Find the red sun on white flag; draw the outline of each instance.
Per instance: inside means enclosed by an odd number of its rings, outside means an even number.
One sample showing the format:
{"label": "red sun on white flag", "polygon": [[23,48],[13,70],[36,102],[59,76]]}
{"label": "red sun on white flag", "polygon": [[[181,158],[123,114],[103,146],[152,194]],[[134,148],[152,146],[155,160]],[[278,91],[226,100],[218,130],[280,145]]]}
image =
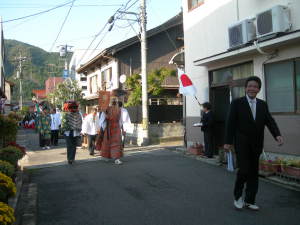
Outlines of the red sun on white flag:
{"label": "red sun on white flag", "polygon": [[187,75],[183,73],[183,74],[180,75],[179,79],[180,87],[179,92],[184,95],[187,96],[185,95],[190,95],[195,96],[197,91],[195,87],[190,79]]}

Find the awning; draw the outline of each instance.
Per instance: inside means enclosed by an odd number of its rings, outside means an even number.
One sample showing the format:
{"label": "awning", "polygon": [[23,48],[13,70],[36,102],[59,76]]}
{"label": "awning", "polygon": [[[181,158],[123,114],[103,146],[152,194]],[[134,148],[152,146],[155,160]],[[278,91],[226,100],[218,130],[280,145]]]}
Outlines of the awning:
{"label": "awning", "polygon": [[[244,56],[258,53],[258,51],[257,47],[253,44],[249,46],[234,50],[231,50],[224,52],[211,56],[195,60],[193,62],[195,66],[207,66],[213,63],[220,62],[231,59],[235,59]],[[284,35],[280,37],[278,37],[260,42],[258,44],[260,49],[266,52],[270,52],[274,51],[274,48],[278,48],[284,46],[288,44],[299,43],[300,37],[300,31],[296,31]]]}

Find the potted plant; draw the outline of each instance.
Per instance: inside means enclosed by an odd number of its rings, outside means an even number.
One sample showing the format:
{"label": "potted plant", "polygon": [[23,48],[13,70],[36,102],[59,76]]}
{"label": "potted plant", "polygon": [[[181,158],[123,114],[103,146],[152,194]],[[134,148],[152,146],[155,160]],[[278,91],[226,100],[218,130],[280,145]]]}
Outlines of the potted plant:
{"label": "potted plant", "polygon": [[268,172],[272,173],[281,172],[281,169],[282,159],[277,158],[274,160],[260,160],[259,163],[259,169],[262,171]]}
{"label": "potted plant", "polygon": [[194,143],[193,145],[188,148],[188,152],[191,154],[196,155],[203,155],[203,145],[198,143]]}

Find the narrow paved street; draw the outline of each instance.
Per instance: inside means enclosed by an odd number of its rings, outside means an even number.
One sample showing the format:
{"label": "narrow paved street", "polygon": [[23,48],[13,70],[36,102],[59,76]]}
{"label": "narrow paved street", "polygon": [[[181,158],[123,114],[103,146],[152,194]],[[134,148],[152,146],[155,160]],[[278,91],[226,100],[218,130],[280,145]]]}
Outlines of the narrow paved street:
{"label": "narrow paved street", "polygon": [[264,181],[260,181],[260,188],[257,203],[261,208],[260,212],[255,212],[247,210],[237,211],[232,207],[232,189],[235,175],[221,168],[203,163],[192,158],[185,157],[181,154],[167,150],[155,150],[127,155],[124,159],[125,163],[119,166],[103,161],[95,161],[82,163],[78,162],[71,166],[67,165],[31,170],[31,182],[36,183],[38,187],[38,225],[161,225],[272,225],[299,225],[300,217],[300,193]]}

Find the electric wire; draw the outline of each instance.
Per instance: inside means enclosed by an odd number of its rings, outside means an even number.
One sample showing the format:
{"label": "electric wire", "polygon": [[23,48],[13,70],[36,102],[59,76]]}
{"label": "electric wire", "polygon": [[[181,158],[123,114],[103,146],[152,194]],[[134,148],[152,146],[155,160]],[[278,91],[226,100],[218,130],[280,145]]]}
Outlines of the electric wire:
{"label": "electric wire", "polygon": [[[80,59],[78,64],[80,64],[80,63],[86,55],[88,51],[88,49],[91,49],[91,47],[95,40],[100,36],[107,26],[109,24],[108,21],[107,21],[100,31],[95,35],[93,40],[91,42],[86,50],[82,55]],[[129,0],[125,5],[123,5],[118,9],[117,9],[113,15],[114,16],[122,10],[122,8],[126,8],[123,10],[127,10],[139,1],[137,0],[127,8],[127,5],[133,0]],[[106,32],[103,36],[101,40],[100,40],[95,48],[90,52],[89,56],[92,55],[97,48],[104,39],[108,32]]]}
{"label": "electric wire", "polygon": [[73,0],[66,16],[57,35],[57,36],[50,49],[49,52],[51,52],[57,40],[58,39],[61,32],[68,17],[72,8],[74,3],[76,0]]}
{"label": "electric wire", "polygon": [[[167,37],[174,48],[176,51],[178,49],[174,41],[174,39],[173,41],[169,33],[166,28],[165,24],[163,22],[162,26],[165,28],[164,31],[166,33]],[[152,10],[156,15],[157,17],[158,15],[158,13],[157,15],[156,10],[152,9],[154,8],[150,6]]]}
{"label": "electric wire", "polygon": [[73,2],[73,0],[68,2],[57,6],[44,11],[39,12],[34,14],[29,15],[17,18],[4,21],[0,22],[2,23],[6,23],[15,21],[28,18],[29,17],[31,17],[46,13],[54,10],[58,8],[63,7],[67,5],[68,5]]}
{"label": "electric wire", "polygon": [[[133,0],[129,0],[125,5],[124,8],[125,8],[124,10],[126,11],[132,7],[132,6],[138,2],[138,0],[137,0],[129,6],[127,8],[127,5]],[[107,31],[103,36],[102,38],[98,43],[95,48],[96,50],[100,44],[101,43],[102,43],[105,37],[109,31]],[[89,55],[89,56],[93,54],[94,52],[93,50]],[[122,16],[122,14],[126,15],[125,13],[121,13]]]}
{"label": "electric wire", "polygon": [[[102,4],[96,5],[87,5],[81,4],[83,5],[75,5],[72,7],[108,7],[121,6],[121,4],[104,4],[100,5]],[[45,6],[0,6],[0,8],[5,8],[18,9],[22,9],[27,8],[25,9],[36,8],[45,8]]]}

